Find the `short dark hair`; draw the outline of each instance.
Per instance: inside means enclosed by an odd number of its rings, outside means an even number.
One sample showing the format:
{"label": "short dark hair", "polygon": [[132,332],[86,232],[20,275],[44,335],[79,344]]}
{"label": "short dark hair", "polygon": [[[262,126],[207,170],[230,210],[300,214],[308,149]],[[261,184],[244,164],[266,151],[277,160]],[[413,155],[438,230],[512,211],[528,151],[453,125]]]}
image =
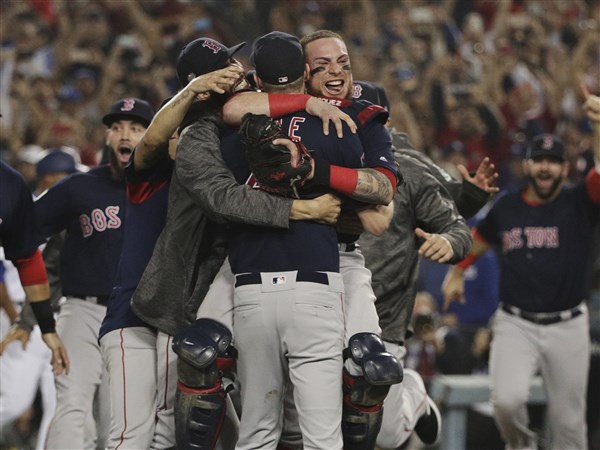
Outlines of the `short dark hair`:
{"label": "short dark hair", "polygon": [[343,42],[345,42],[341,35],[333,31],[329,30],[317,30],[302,37],[300,40],[303,50],[305,49],[306,45],[312,42],[320,39],[329,38],[334,38],[338,39]]}

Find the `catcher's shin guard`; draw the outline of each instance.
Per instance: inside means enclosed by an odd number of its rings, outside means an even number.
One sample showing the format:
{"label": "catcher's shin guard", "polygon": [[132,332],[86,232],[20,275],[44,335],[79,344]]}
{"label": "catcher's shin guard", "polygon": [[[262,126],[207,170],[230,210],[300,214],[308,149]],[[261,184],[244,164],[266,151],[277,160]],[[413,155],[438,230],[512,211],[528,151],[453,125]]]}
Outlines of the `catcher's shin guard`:
{"label": "catcher's shin guard", "polygon": [[184,449],[213,450],[215,446],[221,430],[226,411],[225,400],[227,394],[222,383],[222,373],[234,364],[235,349],[231,345],[232,336],[230,331],[220,323],[209,319],[198,319],[189,327],[177,335],[173,341],[173,349],[179,356],[177,365],[178,377],[175,410],[175,420],[177,448]]}
{"label": "catcher's shin guard", "polygon": [[348,347],[344,351],[344,359],[350,358],[361,367],[363,374],[358,376],[353,376],[344,369],[343,379],[344,397],[342,420],[342,430],[345,450],[371,450],[375,447],[377,435],[381,427],[383,411],[383,402],[391,386],[401,382],[403,378],[402,366],[394,356],[385,350],[385,346],[380,337],[372,333],[357,333],[350,338]]}

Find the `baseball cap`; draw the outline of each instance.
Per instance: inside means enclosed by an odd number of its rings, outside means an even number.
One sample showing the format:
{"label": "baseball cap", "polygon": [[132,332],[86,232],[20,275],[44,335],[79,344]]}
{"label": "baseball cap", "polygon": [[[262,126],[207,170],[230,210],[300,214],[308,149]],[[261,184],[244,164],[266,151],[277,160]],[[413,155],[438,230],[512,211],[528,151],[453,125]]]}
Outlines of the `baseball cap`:
{"label": "baseball cap", "polygon": [[109,127],[114,122],[120,120],[136,120],[143,124],[147,127],[150,123],[154,115],[154,111],[148,102],[137,98],[124,98],[114,103],[111,107],[110,112],[103,117],[102,122]]}
{"label": "baseball cap", "polygon": [[366,100],[376,105],[382,106],[384,108],[388,111],[390,110],[389,102],[384,89],[382,86],[366,81],[357,81],[353,83],[353,98],[362,100]]}
{"label": "baseball cap", "polygon": [[190,42],[183,47],[178,56],[176,69],[178,78],[182,86],[186,86],[191,80],[200,75],[207,73],[226,67],[230,58],[247,43],[245,41],[229,48],[219,42],[212,39],[203,37]]}
{"label": "baseball cap", "polygon": [[68,153],[59,149],[52,150],[36,164],[36,168],[37,176],[40,177],[48,174],[55,173],[64,172],[69,174],[77,171],[76,162],[75,158]]}
{"label": "baseball cap", "polygon": [[254,44],[254,49],[250,58],[251,63],[255,66],[258,77],[265,82],[274,85],[281,85],[289,83],[298,79],[304,72],[304,57],[301,45],[297,37],[283,32],[273,31],[257,39]]}
{"label": "baseball cap", "polygon": [[546,156],[553,157],[564,162],[565,158],[564,151],[564,146],[561,140],[557,137],[551,134],[543,134],[534,137],[527,148],[526,157],[528,159],[532,159],[537,157]]}

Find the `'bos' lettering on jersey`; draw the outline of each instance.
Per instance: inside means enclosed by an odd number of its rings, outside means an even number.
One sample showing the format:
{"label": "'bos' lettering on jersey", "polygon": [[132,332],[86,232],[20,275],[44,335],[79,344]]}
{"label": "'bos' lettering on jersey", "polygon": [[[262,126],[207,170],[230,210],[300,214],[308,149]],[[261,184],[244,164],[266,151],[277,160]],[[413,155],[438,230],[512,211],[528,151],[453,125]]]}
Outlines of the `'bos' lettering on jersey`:
{"label": "'bos' lettering on jersey", "polygon": [[79,216],[80,225],[82,230],[83,237],[86,238],[92,235],[94,231],[102,232],[108,229],[118,229],[122,224],[122,220],[117,216],[120,210],[120,206],[107,206],[104,211],[98,208],[92,210],[89,216],[86,213]]}
{"label": "'bos' lettering on jersey", "polygon": [[558,248],[560,243],[559,238],[558,227],[527,227],[523,228],[514,228],[503,233],[503,253],[518,249],[525,247],[529,249],[552,248]]}

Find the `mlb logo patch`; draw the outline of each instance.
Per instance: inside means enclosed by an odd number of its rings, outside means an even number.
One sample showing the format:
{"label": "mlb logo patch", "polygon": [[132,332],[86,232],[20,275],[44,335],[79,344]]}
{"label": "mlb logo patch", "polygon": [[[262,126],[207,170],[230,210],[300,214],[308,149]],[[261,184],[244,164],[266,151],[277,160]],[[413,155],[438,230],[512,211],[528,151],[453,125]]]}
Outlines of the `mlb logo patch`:
{"label": "mlb logo patch", "polygon": [[277,276],[272,278],[272,284],[275,285],[281,285],[286,283],[286,277],[284,276]]}

